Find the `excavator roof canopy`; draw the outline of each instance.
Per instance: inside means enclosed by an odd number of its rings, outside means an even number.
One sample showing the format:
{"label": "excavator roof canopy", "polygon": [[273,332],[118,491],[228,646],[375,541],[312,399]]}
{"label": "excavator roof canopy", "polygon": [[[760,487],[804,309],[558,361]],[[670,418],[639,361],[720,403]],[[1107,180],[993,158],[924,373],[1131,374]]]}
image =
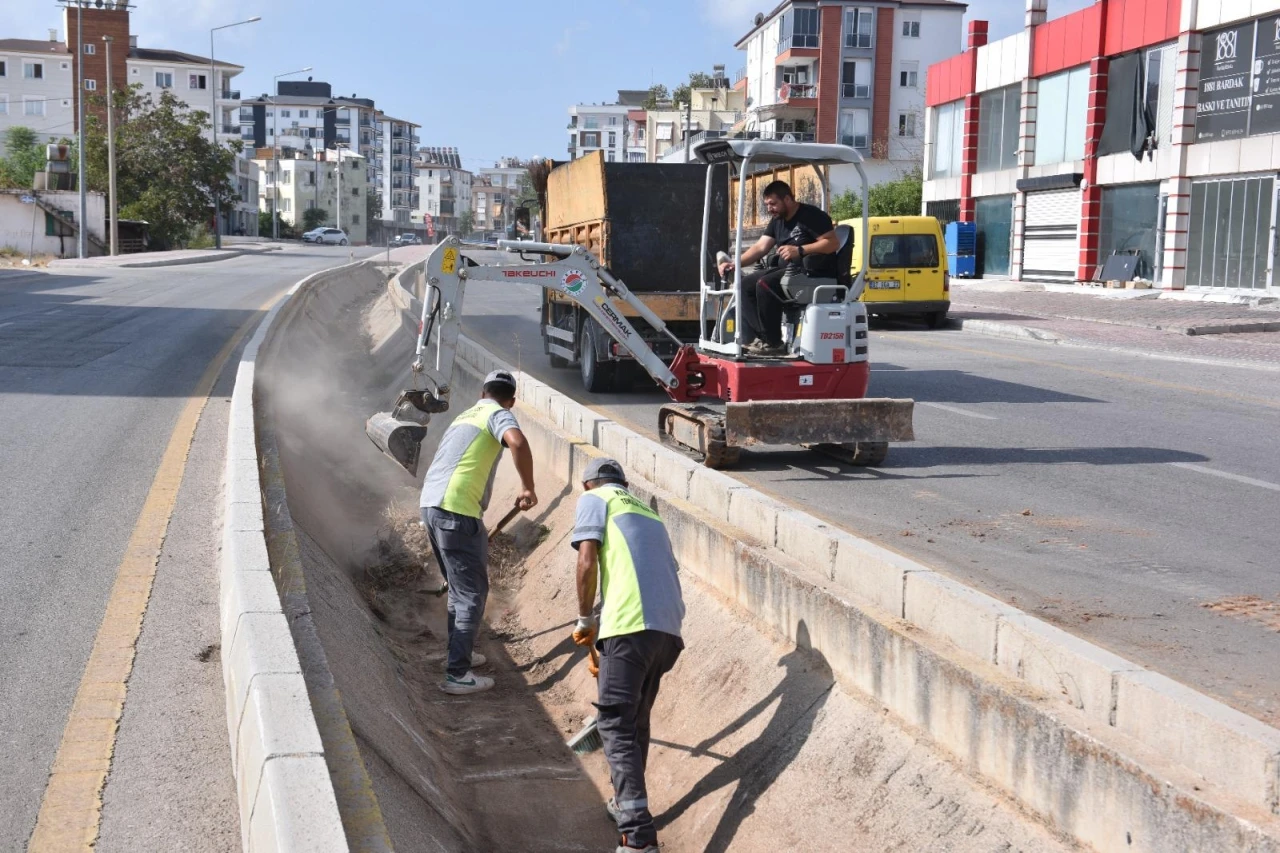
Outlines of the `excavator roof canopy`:
{"label": "excavator roof canopy", "polygon": [[807,164],[816,166],[850,164],[854,165],[862,163],[863,159],[856,149],[845,145],[808,143],[768,140],[736,139],[713,139],[703,141],[694,147],[694,154],[702,163],[715,164],[729,162],[740,163],[749,158],[753,164],[768,165]]}

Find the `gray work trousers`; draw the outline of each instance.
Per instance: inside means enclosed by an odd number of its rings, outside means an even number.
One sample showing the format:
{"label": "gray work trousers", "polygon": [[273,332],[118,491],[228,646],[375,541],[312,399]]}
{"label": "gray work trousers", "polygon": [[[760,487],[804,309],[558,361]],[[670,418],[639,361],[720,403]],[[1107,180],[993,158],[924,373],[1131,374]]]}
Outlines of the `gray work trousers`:
{"label": "gray work trousers", "polygon": [[488,534],[480,519],[462,515],[436,507],[422,508],[422,517],[435,555],[448,583],[447,603],[448,619],[448,653],[447,674],[460,679],[470,670],[470,660],[476,636],[483,618],[489,587],[487,568]]}
{"label": "gray work trousers", "polygon": [[658,693],[661,679],[674,665],[683,647],[680,637],[653,630],[607,638],[599,642],[600,656],[598,682],[597,727],[601,735],[620,815],[618,826],[630,845],[640,847],[656,843],[657,836],[648,802],[645,775],[650,737],[650,714]]}

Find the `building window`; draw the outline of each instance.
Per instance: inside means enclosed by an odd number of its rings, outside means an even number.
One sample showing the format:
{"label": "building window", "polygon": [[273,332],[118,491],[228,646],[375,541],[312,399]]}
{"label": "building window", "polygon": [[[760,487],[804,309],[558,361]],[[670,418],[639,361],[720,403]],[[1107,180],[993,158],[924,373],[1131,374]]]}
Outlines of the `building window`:
{"label": "building window", "polygon": [[899,80],[899,86],[905,88],[918,88],[918,62],[905,62],[900,65]]}
{"label": "building window", "polygon": [[961,153],[963,146],[964,102],[959,100],[933,108],[933,151],[931,177],[938,178],[959,176],[961,169]]}
{"label": "building window", "polygon": [[24,97],[24,115],[30,117],[43,117],[45,114],[45,103],[44,99],[36,98],[29,99]]}
{"label": "building window", "polygon": [[873,44],[873,28],[874,14],[871,9],[845,8],[844,29],[845,33],[844,44],[846,48],[871,48]]}
{"label": "building window", "polygon": [[1170,44],[1161,47],[1150,49],[1146,55],[1145,78],[1145,96],[1146,106],[1154,123],[1153,140],[1155,148],[1172,140],[1173,110],[1176,69],[1177,44]]}
{"label": "building window", "polygon": [[618,117],[614,116],[610,116],[608,122],[609,126],[617,126],[618,122]]}
{"label": "building window", "polygon": [[280,112],[280,116],[283,118],[291,118],[291,111],[287,109],[282,109]]}
{"label": "building window", "polygon": [[87,43],[83,45],[84,53],[86,55],[96,55],[96,45],[91,43]]}
{"label": "building window", "polygon": [[97,81],[93,79],[84,79],[84,86],[86,91],[97,91]]}
{"label": "building window", "polygon": [[818,8],[796,7],[790,15],[782,14],[780,22],[780,35],[778,52],[782,53],[792,48],[815,48],[819,47],[820,25],[820,17]]}
{"label": "building window", "polygon": [[583,132],[581,135],[581,146],[585,148],[600,148],[600,132]]}
{"label": "building window", "polygon": [[7,77],[7,62],[4,60],[0,60],[0,77]]}
{"label": "building window", "polygon": [[870,98],[870,83],[871,63],[867,61],[858,62],[846,60],[843,64],[842,73],[842,96],[846,98]]}
{"label": "building window", "polygon": [[608,147],[615,148],[617,144],[617,133],[611,130],[608,134]]}
{"label": "building window", "polygon": [[299,111],[299,118],[310,118],[310,110],[303,109]]}
{"label": "building window", "polygon": [[351,192],[352,196],[358,198],[359,196],[359,188],[352,188]]}
{"label": "building window", "polygon": [[903,38],[920,38],[920,22],[919,13],[905,13],[902,22],[901,30]]}
{"label": "building window", "polygon": [[203,74],[193,74],[195,73],[189,75],[189,89],[204,90],[207,86],[207,77]]}
{"label": "building window", "polygon": [[351,217],[351,225],[360,225],[360,218],[359,214],[353,214]]}
{"label": "building window", "polygon": [[292,171],[284,171],[282,175],[281,179],[281,183],[288,186],[291,182]]}
{"label": "building window", "polygon": [[43,63],[27,62],[23,66],[25,79],[44,79],[44,70]]}
{"label": "building window", "polygon": [[1186,285],[1192,287],[1262,289],[1266,287],[1268,259],[1271,252],[1270,225],[1275,187],[1275,176],[1248,178],[1192,183],[1187,256]]}
{"label": "building window", "polygon": [[168,89],[173,87],[173,74],[170,72],[163,72],[157,71],[155,74],[155,86],[162,89]]}
{"label": "building window", "polygon": [[1035,164],[1046,164],[1083,160],[1085,147],[1085,129],[1089,92],[1089,66],[1082,66],[1040,79],[1037,98],[1038,107],[1035,135]]}
{"label": "building window", "polygon": [[606,152],[606,160],[610,162],[615,161],[615,153],[612,149]]}
{"label": "building window", "polygon": [[978,152],[977,171],[982,172],[1014,168],[1017,164],[1020,94],[1019,86],[1015,85],[984,93],[979,97]]}
{"label": "building window", "polygon": [[901,137],[916,137],[916,115],[913,113],[898,113],[898,135]]}
{"label": "building window", "polygon": [[841,110],[839,122],[840,143],[844,145],[860,149],[869,149],[869,134],[870,114],[868,110],[863,109]]}
{"label": "building window", "polygon": [[280,210],[283,212],[291,212],[291,199],[285,198],[280,200]]}
{"label": "building window", "polygon": [[599,129],[599,119],[595,116],[587,116],[583,118],[583,127],[588,130],[593,129]]}

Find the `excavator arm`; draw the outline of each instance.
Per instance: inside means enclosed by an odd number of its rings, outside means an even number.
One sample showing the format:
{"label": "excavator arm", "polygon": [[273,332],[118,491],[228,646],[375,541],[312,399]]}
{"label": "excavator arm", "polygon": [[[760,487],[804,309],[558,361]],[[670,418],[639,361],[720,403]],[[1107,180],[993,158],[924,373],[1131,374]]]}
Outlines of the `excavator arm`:
{"label": "excavator arm", "polygon": [[653,352],[626,317],[613,307],[613,299],[621,299],[657,331],[667,335],[681,348],[674,364],[686,364],[689,360],[688,348],[655,313],[582,246],[499,240],[497,247],[515,253],[544,255],[552,260],[534,264],[475,265],[464,256],[462,244],[452,236],[433,249],[424,266],[422,308],[412,368],[414,388],[401,393],[390,412],[377,413],[367,420],[366,432],[374,444],[415,475],[421,445],[431,416],[448,410],[467,284],[473,281],[534,284],[563,294],[578,304],[640,364],[675,401],[688,400],[686,381]]}

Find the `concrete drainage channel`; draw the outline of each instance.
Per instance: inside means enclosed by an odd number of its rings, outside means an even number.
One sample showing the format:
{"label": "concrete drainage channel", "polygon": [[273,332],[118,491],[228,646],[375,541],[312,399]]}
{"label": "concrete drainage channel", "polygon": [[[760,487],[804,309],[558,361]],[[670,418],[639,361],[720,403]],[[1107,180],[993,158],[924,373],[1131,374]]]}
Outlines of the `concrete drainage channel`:
{"label": "concrete drainage channel", "polygon": [[[732,477],[705,469],[521,374],[518,416],[535,447],[543,506],[510,528],[509,564],[498,569],[485,646],[501,686],[488,698],[448,701],[433,690],[440,666],[443,603],[419,594],[411,575],[371,590],[369,577],[389,534],[388,505],[416,506],[416,487],[363,438],[363,420],[399,387],[416,332],[415,265],[391,281],[367,263],[313,276],[264,322],[241,361],[230,430],[222,583],[224,671],[246,850],[343,850],[608,849],[610,835],[601,815],[606,775],[598,755],[577,761],[561,742],[590,710],[592,684],[566,641],[573,562],[566,541],[580,471],[599,452],[624,460],[637,490],[668,522],[684,573],[690,613],[687,654],[663,685],[649,770],[667,849],[826,849],[837,843],[857,849],[1037,849],[1280,851],[1280,732],[881,548],[765,497]],[[468,400],[497,359],[464,339],[455,401]],[[500,482],[492,507],[500,515],[514,484]],[[251,391],[259,352],[257,430]]]}

